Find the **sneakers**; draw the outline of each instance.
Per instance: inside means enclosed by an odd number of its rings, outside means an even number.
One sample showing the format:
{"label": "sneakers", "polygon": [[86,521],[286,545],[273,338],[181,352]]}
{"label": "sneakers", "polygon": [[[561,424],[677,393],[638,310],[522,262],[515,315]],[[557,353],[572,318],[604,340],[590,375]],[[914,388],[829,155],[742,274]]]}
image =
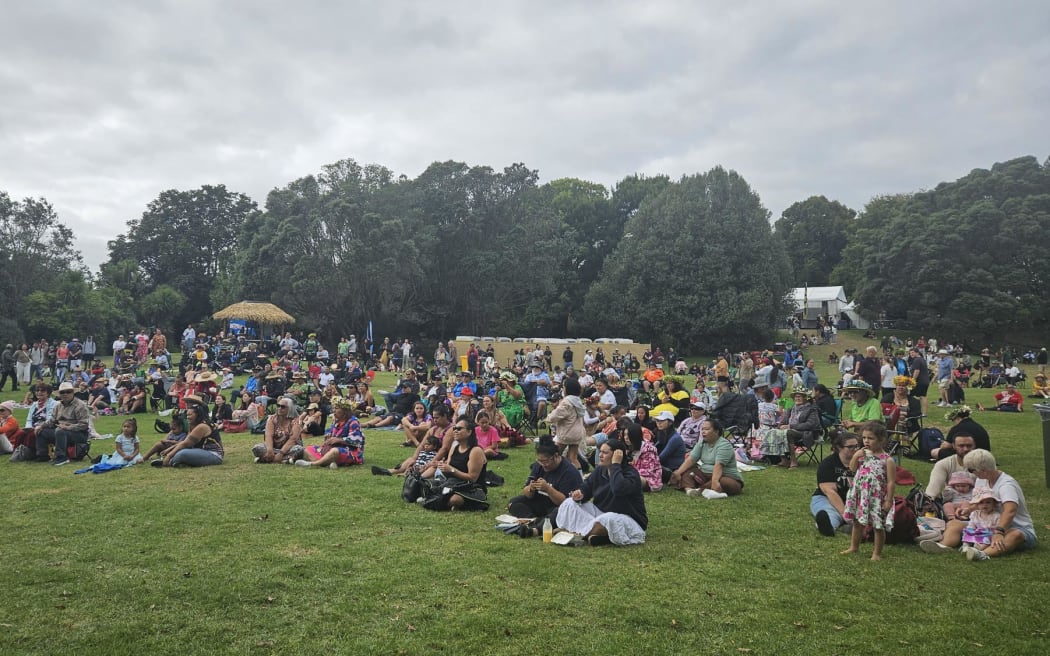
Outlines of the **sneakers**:
{"label": "sneakers", "polygon": [[66,465],[70,462],[68,458],[63,458],[65,459],[58,459],[54,460],[51,464],[54,466],[61,466]]}
{"label": "sneakers", "polygon": [[299,460],[295,462],[295,465],[299,466],[303,466],[307,467],[311,466],[311,462],[307,460],[303,459],[305,460]]}
{"label": "sneakers", "polygon": [[989,558],[988,554],[971,546],[963,546],[959,548],[969,561],[979,561],[988,560]]}
{"label": "sneakers", "polygon": [[338,464],[335,462],[333,462],[328,465],[328,467],[333,470],[339,469],[338,468]]}
{"label": "sneakers", "polygon": [[685,491],[687,496],[694,497],[700,497],[711,500],[716,499],[723,499],[729,497],[725,492],[715,492],[709,489],[690,488]]}
{"label": "sneakers", "polygon": [[253,462],[257,464],[258,463],[260,462],[260,458],[259,457],[255,457]]}
{"label": "sneakers", "polygon": [[947,546],[935,540],[928,540],[920,542],[919,546],[922,551],[928,554],[945,554],[953,551],[953,548]]}
{"label": "sneakers", "polygon": [[831,521],[830,517],[826,511],[821,510],[816,514],[815,519],[817,528],[820,534],[827,537],[833,537],[835,534],[835,530]]}

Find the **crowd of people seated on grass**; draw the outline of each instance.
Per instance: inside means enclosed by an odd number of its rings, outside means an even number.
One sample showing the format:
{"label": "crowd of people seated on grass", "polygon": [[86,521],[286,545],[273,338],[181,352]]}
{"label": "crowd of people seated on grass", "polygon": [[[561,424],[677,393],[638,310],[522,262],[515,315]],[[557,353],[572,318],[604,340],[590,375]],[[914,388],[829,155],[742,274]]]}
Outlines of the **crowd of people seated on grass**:
{"label": "crowd of people seated on grass", "polygon": [[[365,429],[392,428],[412,454],[390,468],[372,466],[374,475],[413,475],[426,483],[419,497],[427,509],[486,509],[487,463],[507,457],[507,447],[524,443],[523,433],[552,433],[536,442],[536,465],[511,510],[529,521],[517,531],[523,537],[539,536],[542,518],[574,527],[592,543],[632,544],[644,540],[646,521],[644,495],[668,487],[711,499],[735,496],[745,489],[743,470],[755,464],[798,468],[798,453],[827,435],[834,451],[818,465],[818,488],[810,505],[818,531],[827,535],[851,523],[845,504],[858,436],[873,425],[900,424],[887,443],[918,431],[927,408],[926,393],[936,384],[953,427],[929,455],[938,460],[926,494],[936,498],[953,494],[949,479],[962,470],[968,450],[991,451],[987,432],[973,421],[970,408],[951,398],[951,386],[992,377],[993,360],[983,355],[972,367],[955,344],[939,349],[936,340],[894,343],[845,353],[838,361],[840,377],[831,386],[820,383],[812,360],[788,343],[782,353],[722,353],[707,364],[684,365],[675,353],[654,348],[641,355],[588,349],[579,364],[568,349],[556,366],[551,348],[520,349],[508,367],[500,367],[480,345],[470,345],[462,371],[454,342],[439,343],[430,361],[408,340],[385,340],[370,358],[351,335],[329,352],[312,332],[300,341],[287,334],[271,342],[249,343],[241,337],[200,335],[188,327],[173,358],[161,333],[137,332],[129,342],[117,339],[113,367],[84,369],[87,350],[79,339],[54,344],[54,362],[44,359],[37,370],[27,344],[15,358],[32,381],[33,371],[62,380],[55,400],[49,383],[39,382],[23,400],[28,414],[23,428],[14,416],[15,403],[0,404],[0,449],[10,451],[24,445],[21,460],[65,464],[91,436],[93,420],[100,415],[173,411],[168,434],[145,453],[127,452],[159,466],[208,466],[225,461],[222,433],[249,430],[262,436],[251,450],[255,463],[337,468],[364,463]],[[1003,525],[1008,541],[989,540],[989,557],[1030,546],[1024,523],[1023,495],[1008,489],[994,491],[1009,520]],[[1025,379],[1012,361],[1003,371],[994,409],[1019,412],[1024,401],[1014,386]],[[377,400],[368,383],[379,368],[401,375],[394,389]],[[568,513],[564,500],[594,501],[585,515]],[[121,435],[137,447],[137,422],[124,424]],[[1046,374],[1034,378],[1033,392],[1047,398]],[[993,464],[982,461],[983,472],[999,481]],[[955,547],[955,528],[939,544]],[[244,373],[248,380],[237,389],[233,380]],[[843,410],[834,390],[847,402]],[[841,432],[827,430],[838,421]]]}

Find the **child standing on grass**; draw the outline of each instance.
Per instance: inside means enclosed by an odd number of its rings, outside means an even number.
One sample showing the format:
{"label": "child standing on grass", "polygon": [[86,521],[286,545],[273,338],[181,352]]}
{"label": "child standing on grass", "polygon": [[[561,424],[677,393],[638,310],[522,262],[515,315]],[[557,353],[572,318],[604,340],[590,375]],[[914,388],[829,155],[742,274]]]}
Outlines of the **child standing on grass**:
{"label": "child standing on grass", "polygon": [[129,465],[141,463],[143,459],[139,446],[140,442],[137,433],[137,421],[133,418],[129,418],[122,423],[121,434],[116,437],[116,449],[111,458],[113,459],[120,458]]}
{"label": "child standing on grass", "polygon": [[850,548],[841,553],[854,553],[858,551],[865,527],[870,526],[874,533],[874,548],[871,560],[880,560],[886,537],[886,531],[893,528],[893,503],[896,469],[895,463],[885,451],[887,440],[887,432],[882,422],[865,422],[861,427],[861,436],[864,448],[856,452],[852,458],[849,467],[855,474],[853,483],[847,495],[843,517],[852,523]]}

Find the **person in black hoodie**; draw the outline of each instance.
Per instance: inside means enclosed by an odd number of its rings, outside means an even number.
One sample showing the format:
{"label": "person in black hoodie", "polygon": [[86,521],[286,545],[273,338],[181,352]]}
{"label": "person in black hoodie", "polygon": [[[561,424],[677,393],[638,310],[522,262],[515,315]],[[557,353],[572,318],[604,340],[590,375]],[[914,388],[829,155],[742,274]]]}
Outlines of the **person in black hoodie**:
{"label": "person in black hoodie", "polygon": [[599,464],[595,471],[584,481],[582,486],[571,494],[571,502],[562,503],[558,508],[557,525],[563,529],[584,537],[591,546],[610,544],[625,545],[644,543],[648,520],[640,476],[630,464],[630,447],[617,439],[610,439],[599,448]]}

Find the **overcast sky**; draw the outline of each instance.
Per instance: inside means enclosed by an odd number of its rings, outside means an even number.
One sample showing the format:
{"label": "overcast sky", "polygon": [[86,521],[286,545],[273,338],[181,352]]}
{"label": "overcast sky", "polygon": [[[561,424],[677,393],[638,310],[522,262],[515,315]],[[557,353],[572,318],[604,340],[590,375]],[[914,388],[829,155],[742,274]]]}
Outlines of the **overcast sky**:
{"label": "overcast sky", "polygon": [[92,269],[107,258],[106,241],[121,233],[162,190],[222,183],[264,204],[267,192],[347,156],[415,177],[433,161],[451,159],[500,169],[517,161],[539,170],[542,181],[571,176],[611,185],[629,173],[665,173],[675,178],[721,165],[741,172],[776,218],[792,203],[820,193],[860,210],[873,195],[919,190],[1017,156],[1050,156],[1050,2],[847,2],[824,0],[785,2],[346,2],[37,0],[5,3],[0,34],[0,187],[15,198],[43,196],[54,204]]}

